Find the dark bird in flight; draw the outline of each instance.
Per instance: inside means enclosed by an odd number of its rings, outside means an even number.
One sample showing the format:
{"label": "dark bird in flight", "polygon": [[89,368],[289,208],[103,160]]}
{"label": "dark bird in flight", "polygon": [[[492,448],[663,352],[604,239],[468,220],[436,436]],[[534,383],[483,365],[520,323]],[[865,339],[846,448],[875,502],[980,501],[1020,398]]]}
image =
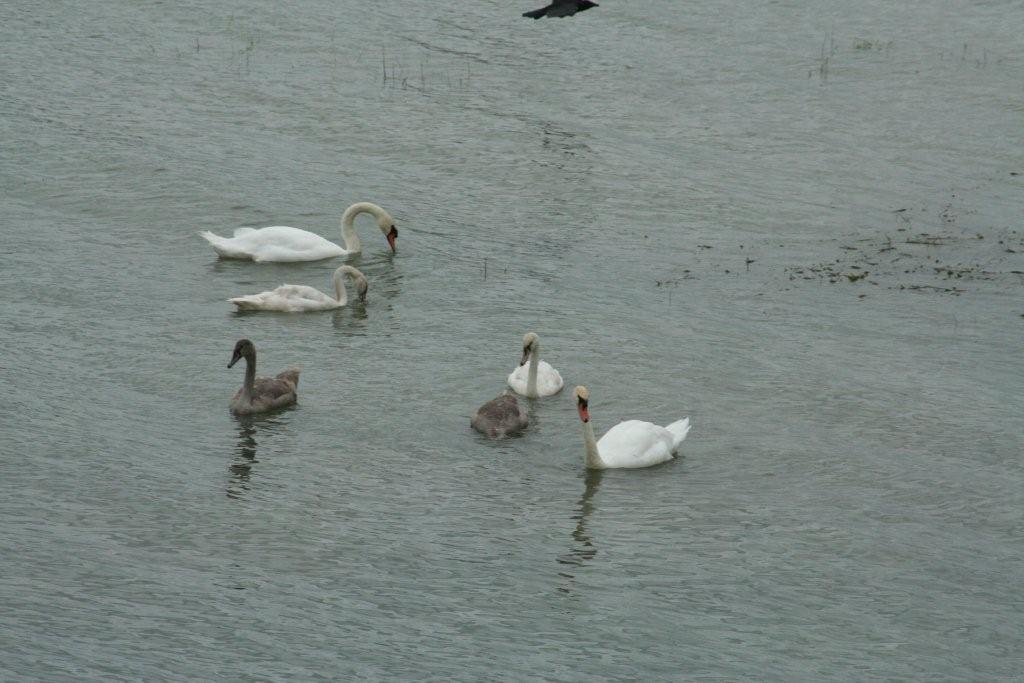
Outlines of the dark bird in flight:
{"label": "dark bird in flight", "polygon": [[550,5],[536,10],[524,13],[523,16],[538,19],[544,16],[553,17],[566,17],[574,15],[575,13],[599,6],[598,4],[589,0],[554,0]]}

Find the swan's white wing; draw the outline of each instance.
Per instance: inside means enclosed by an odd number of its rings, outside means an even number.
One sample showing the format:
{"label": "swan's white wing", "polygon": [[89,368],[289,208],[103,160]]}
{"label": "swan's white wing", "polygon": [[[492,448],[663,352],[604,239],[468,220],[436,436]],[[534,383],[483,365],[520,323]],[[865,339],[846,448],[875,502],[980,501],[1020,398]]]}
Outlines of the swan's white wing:
{"label": "swan's white wing", "polygon": [[555,394],[563,388],[564,382],[558,371],[545,361],[541,360],[538,367],[537,389],[540,396],[546,396]]}
{"label": "swan's white wing", "polygon": [[509,386],[516,392],[521,395],[526,395],[526,391],[528,382],[528,369],[526,365],[522,365],[515,368],[508,377],[507,381]]}
{"label": "swan's white wing", "polygon": [[338,302],[331,297],[312,287],[301,285],[283,285],[274,290],[228,300],[242,310],[261,310],[287,312],[297,312],[327,310],[338,307]]}
{"label": "swan's white wing", "polygon": [[[538,396],[547,396],[555,394],[563,388],[564,383],[558,371],[545,361],[541,360],[538,365],[537,388]],[[513,390],[522,395],[527,395],[529,368],[529,363],[514,368],[508,379],[508,384]]]}
{"label": "swan's white wing", "polygon": [[312,232],[285,226],[272,226],[255,231],[240,238],[248,243],[254,261],[269,262],[286,262],[318,260],[347,254],[346,250],[334,243]]}
{"label": "swan's white wing", "polygon": [[255,261],[274,262],[312,261],[344,255],[348,253],[345,249],[312,232],[286,226],[273,226],[260,229],[242,228],[236,230],[234,238],[223,238],[208,232],[202,234],[221,256],[228,258],[248,258]]}
{"label": "swan's white wing", "polygon": [[272,226],[256,230],[252,230],[241,235],[236,234],[236,239],[254,248],[271,246],[298,251],[320,248],[324,246],[331,246],[338,249],[337,245],[314,233],[308,231],[286,226]]}
{"label": "swan's white wing", "polygon": [[689,432],[691,426],[688,418],[684,418],[666,426],[665,429],[671,433],[673,438],[673,450],[676,450]]}
{"label": "swan's white wing", "polygon": [[616,425],[603,435],[597,444],[601,459],[607,468],[634,468],[651,466],[672,459],[674,444],[673,434],[663,427],[647,422],[629,419]]}
{"label": "swan's white wing", "polygon": [[237,244],[236,239],[222,237],[208,231],[205,231],[199,234],[210,243],[221,258],[246,259],[251,259],[252,256],[245,246]]}
{"label": "swan's white wing", "polygon": [[327,310],[339,307],[337,300],[322,292],[312,287],[301,285],[283,285],[274,291],[284,303],[288,310],[293,312]]}

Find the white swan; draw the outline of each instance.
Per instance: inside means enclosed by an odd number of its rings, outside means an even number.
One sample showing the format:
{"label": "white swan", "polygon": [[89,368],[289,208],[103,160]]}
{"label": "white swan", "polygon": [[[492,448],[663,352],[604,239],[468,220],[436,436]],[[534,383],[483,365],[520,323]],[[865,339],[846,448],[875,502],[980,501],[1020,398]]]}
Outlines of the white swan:
{"label": "white swan", "polygon": [[502,394],[481,406],[471,421],[471,427],[493,439],[499,439],[519,433],[527,427],[529,423],[528,416],[520,405],[512,392],[505,390]]}
{"label": "white swan", "polygon": [[[523,352],[519,366],[508,376],[508,385],[519,394],[532,398],[553,395],[562,389],[564,383],[559,373],[548,363],[539,359],[539,336],[532,332],[528,332],[523,339]],[[529,367],[525,366],[529,359]]]}
{"label": "white swan", "polygon": [[237,414],[249,414],[270,411],[293,404],[297,401],[297,387],[300,371],[294,367],[279,374],[274,378],[256,378],[256,352],[253,343],[247,339],[241,339],[236,343],[231,360],[227,367],[231,368],[241,357],[246,359],[246,371],[243,385],[233,398],[229,405],[231,411]]}
{"label": "white swan", "polygon": [[301,285],[291,285],[285,284],[275,289],[257,294],[228,299],[229,302],[235,304],[239,310],[256,310],[290,312],[322,311],[335,309],[345,306],[348,301],[347,293],[344,282],[344,276],[348,275],[355,285],[360,301],[365,301],[368,285],[366,278],[357,268],[343,264],[333,272],[332,278],[336,294],[334,298],[312,287]]}
{"label": "white swan", "polygon": [[273,226],[260,229],[238,228],[232,238],[221,237],[207,230],[201,234],[214,248],[220,257],[225,258],[252,260],[258,262],[284,262],[311,261],[353,254],[361,251],[361,244],[354,227],[354,218],[361,213],[371,213],[377,220],[378,226],[385,235],[390,247],[393,252],[398,232],[391,217],[384,209],[370,202],[359,202],[348,207],[341,218],[341,232],[345,247],[341,247],[312,232],[285,226]]}
{"label": "white swan", "polygon": [[586,467],[592,469],[621,468],[639,468],[658,464],[672,459],[690,429],[689,419],[685,418],[663,427],[639,420],[630,420],[619,423],[605,433],[599,441],[595,441],[594,434],[588,411],[589,393],[585,387],[579,386],[575,389],[578,413],[583,424],[584,441],[586,450],[585,461]]}

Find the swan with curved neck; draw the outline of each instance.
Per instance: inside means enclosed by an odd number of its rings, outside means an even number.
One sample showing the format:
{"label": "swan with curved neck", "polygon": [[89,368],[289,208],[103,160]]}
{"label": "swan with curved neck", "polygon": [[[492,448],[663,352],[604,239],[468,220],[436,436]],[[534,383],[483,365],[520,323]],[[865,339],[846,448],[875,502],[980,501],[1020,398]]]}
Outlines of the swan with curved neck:
{"label": "swan with curved neck", "polygon": [[564,383],[558,371],[545,361],[540,360],[540,344],[538,334],[529,331],[523,338],[523,352],[519,365],[508,377],[508,385],[518,393],[530,398],[553,395],[562,389]]}
{"label": "swan with curved neck", "polygon": [[312,287],[301,285],[291,285],[285,284],[275,289],[257,294],[228,299],[240,310],[256,310],[286,312],[301,312],[330,310],[343,307],[349,302],[344,280],[345,275],[349,277],[356,289],[359,300],[365,302],[369,283],[361,271],[349,265],[342,265],[334,271],[332,278],[336,296],[332,297]]}
{"label": "swan with curved neck", "polygon": [[270,411],[293,404],[297,401],[297,387],[300,371],[296,368],[291,368],[279,374],[274,378],[256,378],[256,351],[253,343],[247,339],[241,339],[236,344],[230,361],[227,367],[231,368],[239,360],[244,358],[246,362],[245,376],[242,388],[236,393],[229,405],[231,411],[237,414],[249,414]]}
{"label": "swan with curved neck", "polygon": [[398,232],[393,219],[383,208],[370,202],[358,202],[348,207],[340,219],[341,231],[344,248],[312,232],[286,226],[273,226],[260,229],[238,228],[231,238],[222,237],[208,231],[200,233],[213,247],[221,258],[244,259],[259,262],[290,262],[318,260],[354,254],[361,252],[361,243],[354,227],[355,217],[363,212],[375,216],[378,227],[385,236],[391,250],[395,251]]}
{"label": "swan with curved neck", "polygon": [[600,440],[596,440],[589,414],[589,393],[585,386],[577,386],[575,390],[578,414],[582,422],[585,451],[585,464],[588,469],[637,468],[655,465],[673,459],[681,443],[685,438],[690,428],[689,418],[683,418],[664,427],[647,422],[635,420],[621,422],[606,432]]}

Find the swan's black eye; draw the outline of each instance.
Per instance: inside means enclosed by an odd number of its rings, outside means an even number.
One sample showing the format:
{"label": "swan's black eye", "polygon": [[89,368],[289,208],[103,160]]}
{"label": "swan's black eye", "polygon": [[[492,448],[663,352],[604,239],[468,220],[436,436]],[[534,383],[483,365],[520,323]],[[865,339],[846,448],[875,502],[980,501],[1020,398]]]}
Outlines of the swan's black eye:
{"label": "swan's black eye", "polygon": [[397,237],[398,233],[397,229],[393,224],[390,229],[393,235]]}

